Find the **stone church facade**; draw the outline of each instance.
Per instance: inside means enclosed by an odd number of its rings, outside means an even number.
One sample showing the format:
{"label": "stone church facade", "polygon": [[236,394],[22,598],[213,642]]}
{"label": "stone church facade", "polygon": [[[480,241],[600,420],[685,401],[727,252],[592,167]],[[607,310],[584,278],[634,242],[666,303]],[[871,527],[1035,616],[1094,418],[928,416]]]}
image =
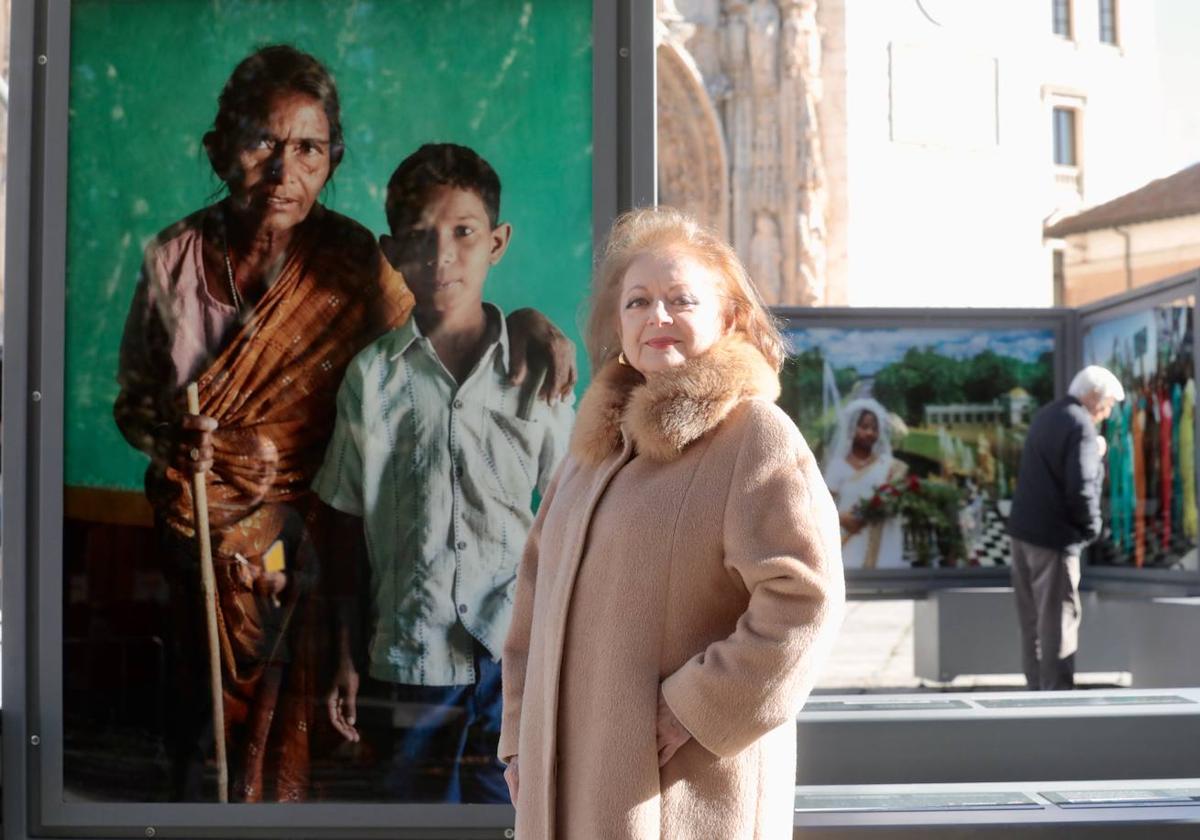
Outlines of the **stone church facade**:
{"label": "stone church facade", "polygon": [[[771,305],[812,306],[843,302],[837,199],[837,166],[831,167],[827,150],[839,131],[837,99],[844,89],[835,75],[839,69],[824,63],[831,29],[837,34],[839,2],[801,0],[658,0],[658,123],[660,203],[683,207],[728,236],[750,271],[765,301]],[[827,77],[833,81],[834,97],[827,101]]]}

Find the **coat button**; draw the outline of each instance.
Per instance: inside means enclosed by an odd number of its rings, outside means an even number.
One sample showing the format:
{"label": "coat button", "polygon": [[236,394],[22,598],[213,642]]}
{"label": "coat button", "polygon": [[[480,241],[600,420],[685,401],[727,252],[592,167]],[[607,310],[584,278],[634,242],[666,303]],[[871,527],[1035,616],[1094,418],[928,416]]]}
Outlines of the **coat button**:
{"label": "coat button", "polygon": [[468,606],[464,604],[459,604],[458,610],[460,614],[466,614],[468,611]]}
{"label": "coat button", "polygon": [[464,541],[459,541],[456,545],[457,549],[461,551],[467,549],[467,543]]}
{"label": "coat button", "polygon": [[456,409],[462,409],[464,405],[462,399],[456,399],[453,403],[453,407]]}

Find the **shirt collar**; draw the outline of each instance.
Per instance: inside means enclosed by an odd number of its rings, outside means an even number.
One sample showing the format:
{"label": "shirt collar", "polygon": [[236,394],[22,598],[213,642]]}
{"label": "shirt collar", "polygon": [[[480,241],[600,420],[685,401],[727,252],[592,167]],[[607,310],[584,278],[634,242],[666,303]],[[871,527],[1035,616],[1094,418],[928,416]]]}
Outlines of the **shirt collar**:
{"label": "shirt collar", "polygon": [[[489,353],[495,345],[499,345],[501,363],[505,374],[509,373],[510,356],[506,321],[503,312],[498,306],[485,301],[482,305],[484,309],[487,325],[485,354]],[[423,337],[414,315],[410,314],[403,324],[395,330],[394,352],[389,356],[389,361],[395,362],[403,355],[407,353],[413,344]]]}

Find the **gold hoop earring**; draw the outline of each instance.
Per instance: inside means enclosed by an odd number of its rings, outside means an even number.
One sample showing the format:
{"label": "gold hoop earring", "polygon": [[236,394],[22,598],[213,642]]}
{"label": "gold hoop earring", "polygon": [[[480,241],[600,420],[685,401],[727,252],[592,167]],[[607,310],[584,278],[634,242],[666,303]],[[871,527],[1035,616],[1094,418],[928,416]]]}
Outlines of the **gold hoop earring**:
{"label": "gold hoop earring", "polygon": [[617,359],[619,364],[625,366],[629,366],[629,363],[625,355],[622,350],[619,354]]}

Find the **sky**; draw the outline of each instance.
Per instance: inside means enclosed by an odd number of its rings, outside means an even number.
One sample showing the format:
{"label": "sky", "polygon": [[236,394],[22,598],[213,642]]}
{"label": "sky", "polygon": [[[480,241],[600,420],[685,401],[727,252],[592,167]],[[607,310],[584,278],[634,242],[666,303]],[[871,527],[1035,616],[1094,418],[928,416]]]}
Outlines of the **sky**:
{"label": "sky", "polygon": [[[1167,354],[1190,353],[1190,344],[1186,342],[1191,318],[1180,317],[1189,311],[1187,303],[1177,303],[1172,306],[1161,306],[1105,320],[1086,327],[1083,334],[1084,364],[1111,365],[1114,342],[1121,353],[1126,364],[1133,363],[1139,372],[1149,376],[1157,371],[1160,351]],[[1140,357],[1134,357],[1137,347],[1134,338],[1139,333],[1144,333],[1144,347]]]}
{"label": "sky", "polygon": [[1200,161],[1200,79],[1200,3],[1196,0],[1153,0],[1156,5],[1156,32],[1160,54],[1160,76],[1166,113],[1164,117],[1166,137],[1164,175]]}
{"label": "sky", "polygon": [[999,355],[1014,357],[1027,362],[1036,361],[1040,354],[1054,349],[1053,333],[1048,330],[1005,330],[897,328],[840,329],[836,328],[805,328],[786,331],[785,336],[793,354],[818,346],[834,368],[854,367],[862,374],[873,374],[886,365],[900,359],[910,347],[932,347],[943,355],[958,359],[972,358],[988,348]]}
{"label": "sky", "polygon": [[1135,334],[1145,331],[1145,351],[1136,361],[1141,371],[1148,375],[1157,370],[1157,349],[1155,319],[1155,310],[1151,309],[1112,319],[1092,326],[1086,330],[1083,339],[1085,364],[1109,365],[1112,360],[1113,347],[1115,341],[1122,352],[1132,357]]}

